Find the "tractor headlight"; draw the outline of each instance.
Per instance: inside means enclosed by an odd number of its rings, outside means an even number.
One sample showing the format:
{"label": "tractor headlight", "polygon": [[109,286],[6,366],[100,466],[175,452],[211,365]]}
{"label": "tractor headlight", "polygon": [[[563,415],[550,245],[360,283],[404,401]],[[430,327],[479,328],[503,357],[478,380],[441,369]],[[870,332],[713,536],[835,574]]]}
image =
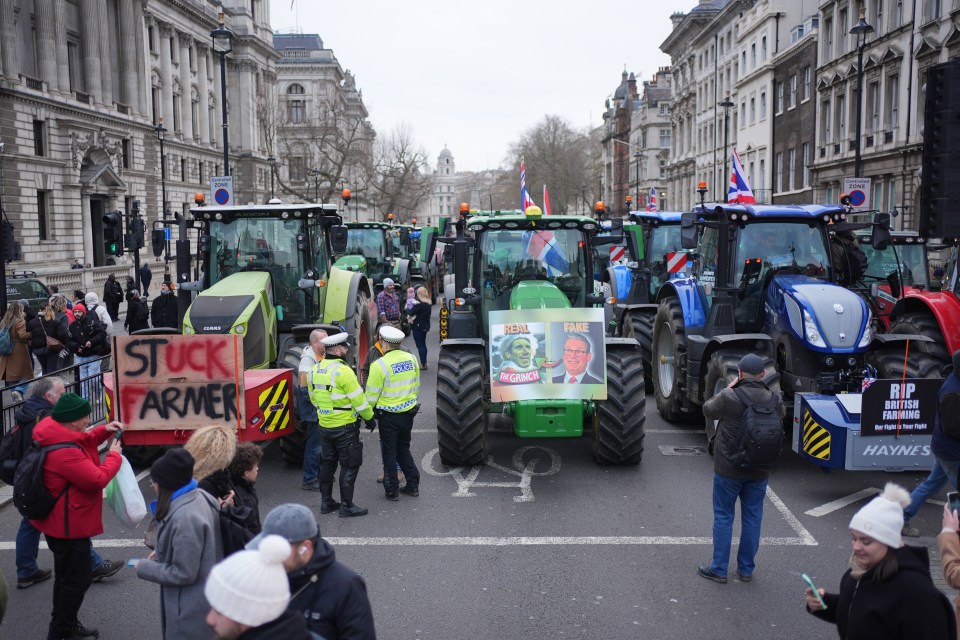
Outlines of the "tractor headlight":
{"label": "tractor headlight", "polygon": [[183,328],[183,334],[186,335],[193,335],[194,331],[193,327],[187,324],[185,324]]}
{"label": "tractor headlight", "polygon": [[814,319],[807,310],[803,310],[804,332],[806,340],[812,345],[825,348],[826,346],[825,342],[822,337]]}
{"label": "tractor headlight", "polygon": [[868,311],[866,327],[858,344],[859,348],[867,347],[872,342],[873,338],[872,312]]}
{"label": "tractor headlight", "polygon": [[234,328],[234,332],[239,335],[242,335],[245,331],[245,325],[240,324],[242,325],[238,325]]}

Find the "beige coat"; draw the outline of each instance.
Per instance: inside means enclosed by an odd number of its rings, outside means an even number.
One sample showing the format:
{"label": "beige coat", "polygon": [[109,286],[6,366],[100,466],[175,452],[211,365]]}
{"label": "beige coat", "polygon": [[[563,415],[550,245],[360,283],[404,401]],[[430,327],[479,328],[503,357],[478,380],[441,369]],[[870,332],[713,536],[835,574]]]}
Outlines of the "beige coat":
{"label": "beige coat", "polygon": [[24,320],[20,320],[11,328],[10,333],[14,346],[13,354],[6,356],[0,355],[0,378],[10,382],[33,379],[34,375],[31,357],[27,346],[32,334],[26,330],[26,324]]}
{"label": "beige coat", "polygon": [[[938,535],[938,540],[944,577],[947,583],[953,588],[960,588],[960,536],[952,532],[943,532]],[[960,595],[954,601],[957,618],[960,620]],[[958,624],[958,637],[960,637],[960,624]]]}

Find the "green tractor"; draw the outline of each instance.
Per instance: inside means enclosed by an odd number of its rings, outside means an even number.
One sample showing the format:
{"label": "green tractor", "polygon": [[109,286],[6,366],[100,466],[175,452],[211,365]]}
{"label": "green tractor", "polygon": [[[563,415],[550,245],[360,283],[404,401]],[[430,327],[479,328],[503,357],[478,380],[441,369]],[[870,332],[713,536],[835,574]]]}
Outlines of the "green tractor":
{"label": "green tractor", "polygon": [[348,230],[346,248],[336,265],[355,271],[362,271],[370,280],[372,285],[378,290],[382,287],[383,279],[389,277],[394,281],[402,296],[410,285],[410,261],[395,254],[391,234],[395,228],[390,222],[347,222],[346,226]]}
{"label": "green tractor", "polygon": [[438,294],[440,287],[440,280],[436,257],[429,247],[436,244],[432,240],[437,234],[437,227],[419,227],[411,225],[398,225],[390,233],[394,256],[401,260],[407,260],[409,265],[410,285],[415,289],[421,286],[426,287],[432,298]]}
{"label": "green tractor", "polygon": [[[601,284],[594,279],[592,248],[618,240],[613,236],[600,237],[597,221],[581,216],[528,216],[517,213],[500,214],[496,212],[470,217],[462,210],[454,236],[438,239],[452,250],[453,274],[440,320],[441,345],[437,381],[437,412],[440,461],[449,466],[483,465],[487,459],[488,416],[500,412],[513,419],[514,434],[521,437],[569,437],[591,432],[593,457],[600,464],[639,464],[643,451],[645,408],[643,361],[636,339],[611,336],[609,324],[603,340],[606,360],[607,400],[587,400],[563,398],[492,402],[488,348],[491,312],[536,309],[556,309],[557,320],[567,320],[563,310],[603,307],[609,300],[603,298]],[[548,264],[543,242],[562,259]]]}

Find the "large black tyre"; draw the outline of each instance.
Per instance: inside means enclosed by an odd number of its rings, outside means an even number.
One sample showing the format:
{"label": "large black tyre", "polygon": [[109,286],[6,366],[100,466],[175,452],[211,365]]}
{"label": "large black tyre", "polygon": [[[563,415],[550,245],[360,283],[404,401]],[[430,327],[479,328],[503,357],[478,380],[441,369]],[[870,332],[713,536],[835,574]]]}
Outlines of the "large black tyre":
{"label": "large black tyre", "polygon": [[[306,439],[306,434],[298,417],[292,430],[280,439],[279,446],[284,461],[291,465],[302,466]],[[287,348],[282,355],[280,364],[293,369],[294,386],[297,385],[298,372],[300,359],[304,348],[307,343]]]}
{"label": "large black tyre", "polygon": [[929,358],[927,354],[911,348],[906,360],[906,371],[904,371],[904,359],[905,343],[896,343],[892,344],[885,344],[868,354],[867,362],[876,368],[878,379],[896,379],[904,377],[911,378],[940,378],[941,374],[937,362]]}
{"label": "large black tyre", "polygon": [[437,393],[437,418],[439,453],[442,463],[448,466],[470,466],[484,463],[487,452],[487,418],[484,406],[483,389],[483,379],[487,374],[482,351],[476,348],[442,347],[438,358]]}
{"label": "large black tyre", "polygon": [[[732,348],[715,351],[709,360],[703,388],[705,401],[719,393],[732,381],[738,377],[738,367],[740,359],[747,354],[748,350]],[[763,381],[772,391],[780,393],[780,375],[772,358],[764,358],[765,369]],[[709,443],[713,438],[716,432],[716,420],[704,417],[706,435]],[[708,448],[712,455],[712,447]]]}
{"label": "large black tyre", "polygon": [[685,356],[686,350],[685,324],[681,305],[676,298],[668,298],[660,304],[654,320],[651,364],[654,395],[659,413],[667,421],[677,421],[689,416],[689,411],[684,409],[685,389],[685,373],[678,365]]}
{"label": "large black tyre", "polygon": [[640,346],[640,351],[642,358],[646,393],[651,393],[655,390],[653,386],[652,357],[654,315],[650,313],[645,313],[638,311],[630,311],[624,319],[624,336],[636,339]]}
{"label": "large black tyre", "polygon": [[642,356],[635,348],[627,346],[608,346],[606,353],[607,375],[607,400],[598,402],[597,416],[594,422],[593,457],[598,464],[635,465],[641,461],[644,448],[644,432],[646,396],[644,391],[643,364]]}
{"label": "large black tyre", "polygon": [[934,342],[914,342],[913,347],[922,352],[931,360],[935,362],[938,371],[942,372],[946,367],[952,363],[952,358],[945,345],[943,333],[937,321],[930,313],[923,311],[913,311],[905,314],[892,323],[889,333],[894,334],[902,334],[921,335],[931,338]]}
{"label": "large black tyre", "polygon": [[367,354],[374,341],[372,337],[376,328],[374,319],[370,317],[369,303],[370,299],[365,291],[358,291],[356,300],[354,316],[352,320],[352,327],[353,344],[347,359],[358,373],[362,368]]}

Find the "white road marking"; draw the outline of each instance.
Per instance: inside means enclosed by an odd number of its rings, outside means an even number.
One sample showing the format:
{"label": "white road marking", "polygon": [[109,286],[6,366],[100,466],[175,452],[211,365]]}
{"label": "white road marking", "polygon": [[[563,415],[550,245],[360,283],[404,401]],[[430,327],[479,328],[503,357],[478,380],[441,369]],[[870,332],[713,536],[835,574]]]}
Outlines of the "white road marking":
{"label": "white road marking", "polygon": [[805,515],[816,517],[821,517],[843,508],[854,503],[880,493],[879,489],[871,487],[816,507],[805,512]]}
{"label": "white road marking", "polygon": [[768,485],[766,495],[783,517],[798,535],[801,541],[799,544],[811,546],[818,546],[817,541],[792,513],[774,491]]}
{"label": "white road marking", "polygon": [[[492,455],[487,457],[486,464],[469,467],[452,467],[447,471],[437,471],[432,463],[439,453],[439,449],[433,449],[423,456],[421,466],[425,472],[436,477],[451,476],[456,481],[458,488],[452,497],[475,497],[476,493],[470,492],[473,487],[496,488],[519,488],[522,495],[513,497],[513,502],[534,502],[535,497],[531,488],[532,477],[553,475],[559,472],[561,464],[560,456],[553,450],[546,447],[534,446],[525,446],[514,452],[512,459],[513,469],[495,463]],[[477,478],[485,466],[519,478],[519,482],[478,482]],[[545,472],[536,472],[535,468],[540,459],[535,457],[524,463],[523,458],[526,453],[537,450],[545,452],[550,458],[550,466]]]}

